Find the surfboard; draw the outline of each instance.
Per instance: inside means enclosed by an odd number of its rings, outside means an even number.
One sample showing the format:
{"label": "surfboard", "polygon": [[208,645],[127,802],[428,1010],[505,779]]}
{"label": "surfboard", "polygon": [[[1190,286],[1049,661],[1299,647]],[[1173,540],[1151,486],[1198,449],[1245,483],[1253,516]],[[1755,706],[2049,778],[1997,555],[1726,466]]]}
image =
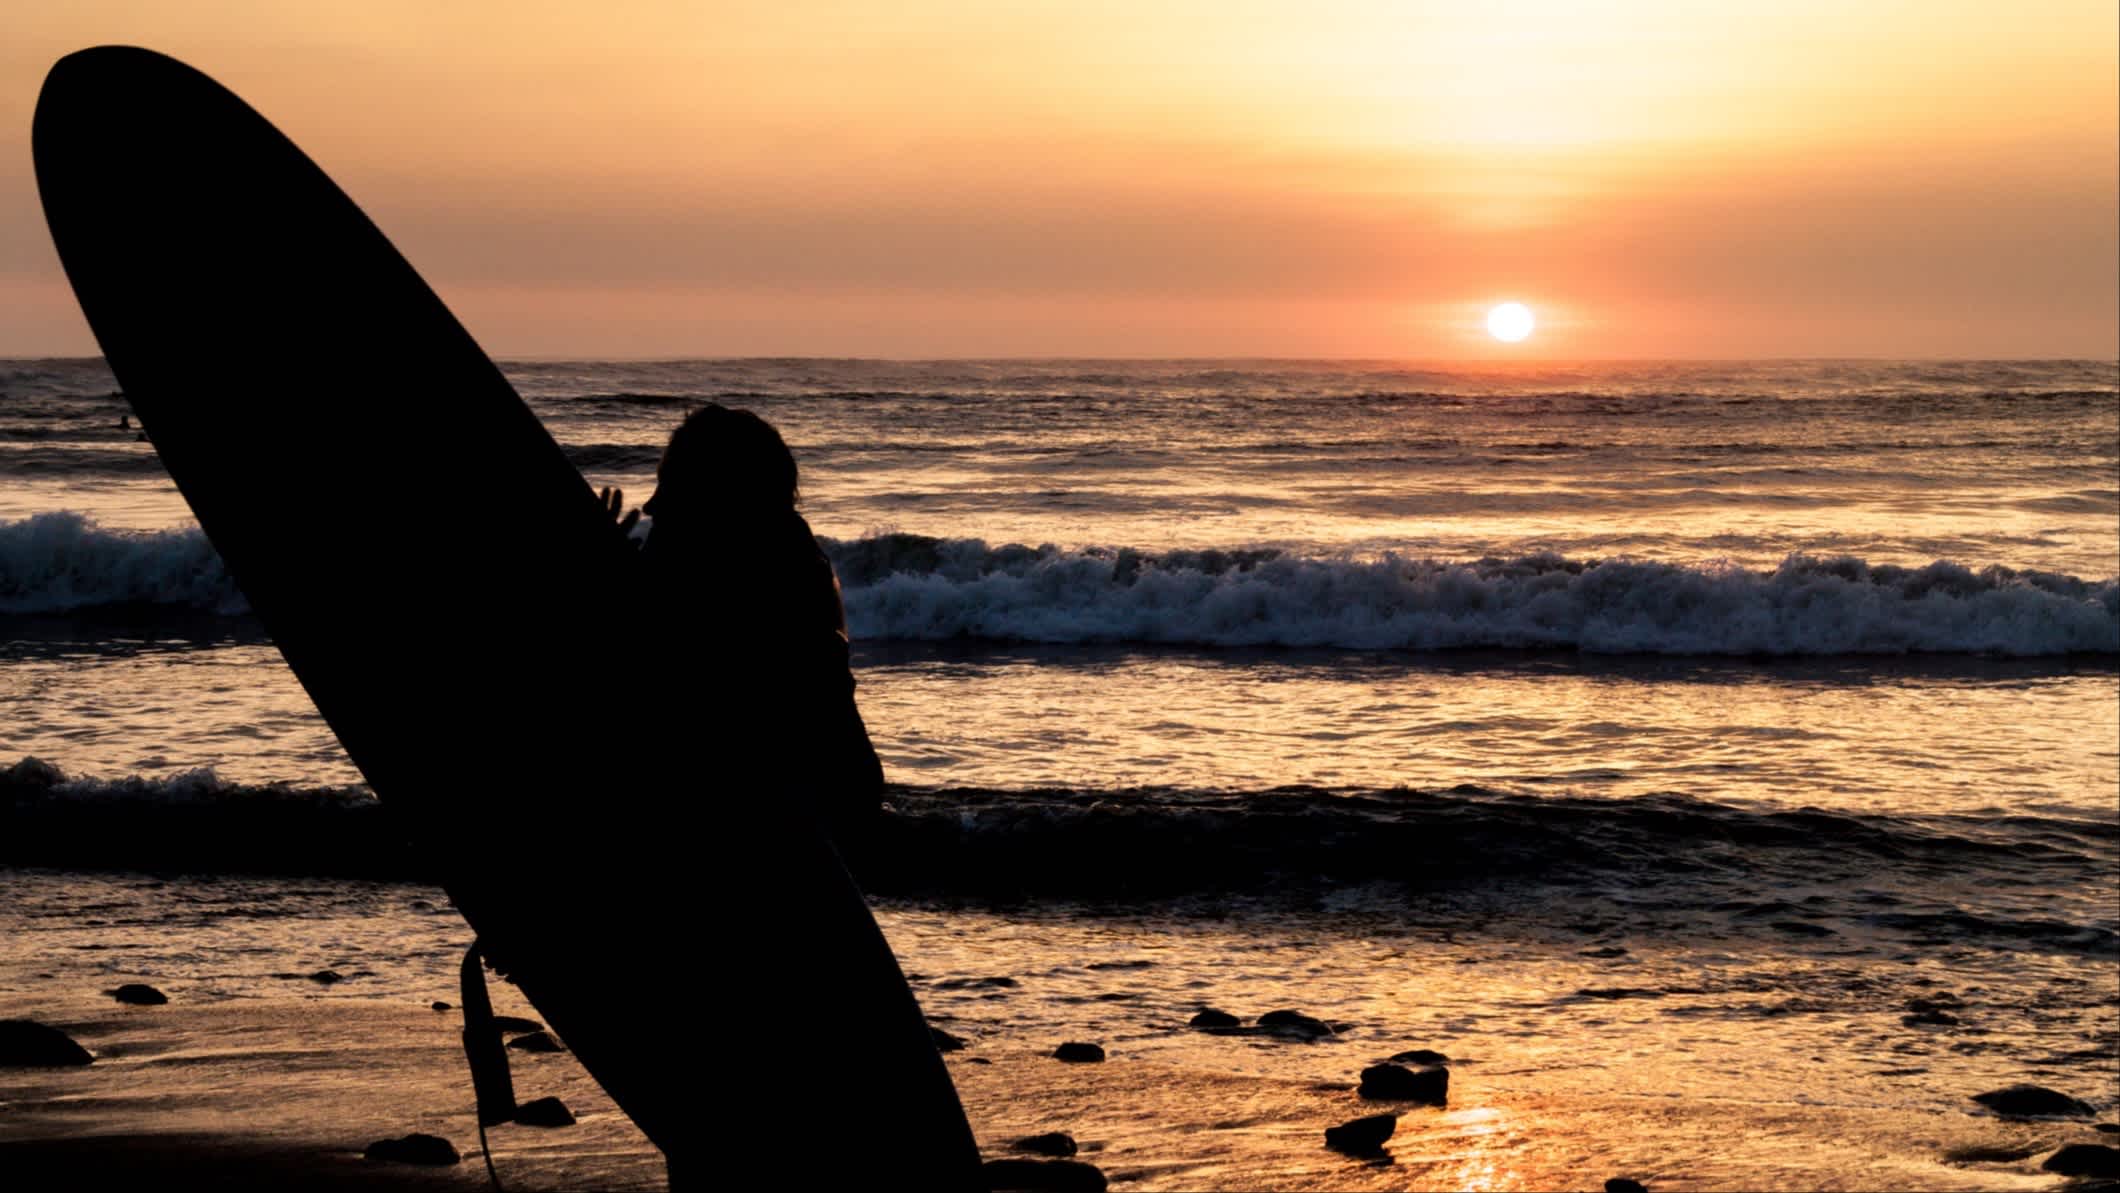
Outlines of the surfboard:
{"label": "surfboard", "polygon": [[649,682],[637,660],[658,650],[637,619],[637,563],[583,478],[470,335],[365,214],[287,137],[225,87],[171,57],[116,45],[78,51],[51,68],[34,113],[32,142],[39,192],[60,259],[95,337],[162,461],[285,659],[412,846],[470,922],[486,955],[513,980],[686,1183],[725,1156],[767,1149],[803,1184],[981,1188],[977,1147],[913,996],[873,918],[827,841],[797,815],[717,779],[771,764],[712,732],[713,701],[742,699],[740,676],[686,676],[704,701],[695,734],[681,711],[641,727],[622,699]]}

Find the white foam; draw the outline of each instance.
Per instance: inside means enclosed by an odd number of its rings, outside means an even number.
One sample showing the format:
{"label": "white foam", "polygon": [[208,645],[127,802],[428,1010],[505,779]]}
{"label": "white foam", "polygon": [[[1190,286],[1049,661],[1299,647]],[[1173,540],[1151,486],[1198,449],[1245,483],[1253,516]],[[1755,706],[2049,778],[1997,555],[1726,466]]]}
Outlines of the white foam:
{"label": "white foam", "polygon": [[[1150,553],[1126,549],[1065,549],[888,534],[847,541],[822,540],[839,568],[854,636],[871,641],[975,639],[1043,643],[1132,643],[1206,647],[1273,646],[1408,650],[1475,648],[1569,649],[1600,653],[1755,655],[1967,653],[2022,656],[2120,652],[2120,582],[1940,561],[1916,568],[1793,554],[1774,570],[1623,559],[1584,562],[1550,554],[1463,562],[1394,555],[1371,559],[1301,557],[1266,548]],[[107,531],[79,513],[56,512],[0,524],[0,614],[58,614],[128,603],[235,616],[248,608],[204,536],[196,528],[151,532]]]}
{"label": "white foam", "polygon": [[119,604],[176,606],[219,614],[246,612],[247,606],[211,545],[197,527],[149,532],[106,530],[79,512],[62,511],[38,514],[18,521],[0,522],[0,614],[51,614]]}
{"label": "white foam", "polygon": [[1979,653],[2019,656],[2120,651],[2120,583],[1938,562],[1919,568],[1874,566],[1853,558],[1790,557],[1773,571],[1624,560],[1576,562],[1550,554],[1461,563],[1392,556],[1372,560],[1304,558],[1263,552],[1191,553],[1152,557],[1123,552],[988,547],[975,540],[939,542],[903,536],[915,567],[878,567],[869,540],[833,546],[862,577],[845,592],[852,631],[865,640],[974,638],[1045,643],[1138,643],[1207,646],[1284,646],[1368,649],[1531,648],[1613,653],[1776,655]]}

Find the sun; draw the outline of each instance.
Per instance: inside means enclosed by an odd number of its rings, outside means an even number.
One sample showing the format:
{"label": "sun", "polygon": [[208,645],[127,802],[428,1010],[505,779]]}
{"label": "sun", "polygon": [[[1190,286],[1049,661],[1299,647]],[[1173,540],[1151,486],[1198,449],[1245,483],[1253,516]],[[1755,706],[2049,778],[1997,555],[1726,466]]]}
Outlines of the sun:
{"label": "sun", "polygon": [[1521,341],[1531,334],[1535,326],[1534,313],[1522,303],[1508,302],[1495,306],[1487,315],[1487,329],[1496,340],[1512,343]]}

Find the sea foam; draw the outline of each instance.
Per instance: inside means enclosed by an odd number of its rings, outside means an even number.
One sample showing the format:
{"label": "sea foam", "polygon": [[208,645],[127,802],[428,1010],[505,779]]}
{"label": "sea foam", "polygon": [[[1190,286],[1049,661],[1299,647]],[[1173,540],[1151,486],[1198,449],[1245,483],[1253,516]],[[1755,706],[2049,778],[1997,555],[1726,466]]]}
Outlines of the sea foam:
{"label": "sea foam", "polygon": [[[2052,573],[1939,561],[1918,567],[1794,554],[1772,569],[1631,559],[1582,560],[1548,553],[1457,562],[1397,553],[1365,558],[1309,556],[1264,547],[1181,551],[1030,546],[883,533],[853,540],[822,540],[842,578],[852,634],[859,640],[1154,645],[1193,648],[1284,646],[1413,651],[1477,648],[1725,656],[1980,654],[2020,657],[2120,653],[2120,579],[2088,580]],[[0,615],[66,615],[122,606],[188,616],[244,614],[248,605],[197,528],[139,532],[103,529],[79,513],[57,512],[0,524]],[[406,600],[420,600],[418,577],[407,576]]]}

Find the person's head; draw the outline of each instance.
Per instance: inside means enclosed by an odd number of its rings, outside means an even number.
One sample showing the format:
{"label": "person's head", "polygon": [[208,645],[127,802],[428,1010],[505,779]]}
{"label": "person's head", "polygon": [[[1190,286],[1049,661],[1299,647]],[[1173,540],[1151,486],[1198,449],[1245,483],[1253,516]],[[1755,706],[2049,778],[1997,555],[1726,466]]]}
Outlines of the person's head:
{"label": "person's head", "polygon": [[753,412],[709,404],[690,414],[672,434],[658,469],[658,488],[643,510],[663,525],[672,519],[699,521],[756,516],[792,510],[799,495],[796,464],[792,454],[774,427]]}

